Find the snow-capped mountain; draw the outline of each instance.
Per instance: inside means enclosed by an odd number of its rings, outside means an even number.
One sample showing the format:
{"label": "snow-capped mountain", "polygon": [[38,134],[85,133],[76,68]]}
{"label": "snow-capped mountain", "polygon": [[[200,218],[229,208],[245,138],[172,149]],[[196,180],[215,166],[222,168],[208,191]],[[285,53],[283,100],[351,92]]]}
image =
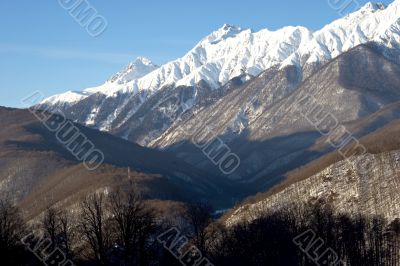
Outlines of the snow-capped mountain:
{"label": "snow-capped mountain", "polygon": [[[184,104],[185,111],[196,113],[202,109],[213,104],[239,86],[263,73],[267,73],[264,82],[269,82],[267,78],[277,71],[291,69],[288,73],[280,72],[283,79],[289,74],[288,82],[275,81],[282,84],[272,91],[268,90],[267,105],[270,106],[298,88],[300,83],[334,58],[361,44],[374,42],[393,51],[400,47],[400,0],[396,0],[386,8],[383,4],[369,3],[357,11],[333,22],[315,32],[303,27],[286,27],[273,31],[265,29],[256,32],[227,24],[204,38],[183,57],[158,67],[146,59],[140,58],[100,86],[86,89],[80,92],[69,92],[51,97],[43,101],[39,108],[61,109],[68,117],[77,122],[112,133],[146,146],[152,145],[170,130],[182,106],[171,106],[175,103],[164,103],[171,96],[181,98],[179,105]],[[400,62],[400,58],[396,58],[391,54],[386,54],[390,60]],[[239,122],[237,126],[245,130],[246,126]],[[172,115],[170,110],[175,110]]]}
{"label": "snow-capped mountain", "polygon": [[[323,137],[317,126],[332,123],[327,127],[334,127],[335,123],[344,127],[354,136],[358,137],[385,124],[392,119],[400,116],[398,111],[367,117],[393,103],[400,100],[400,65],[386,58],[380,46],[372,43],[358,46],[330,61],[305,80],[301,81],[299,70],[292,66],[281,69],[267,70],[257,77],[223,97],[214,104],[204,107],[193,115],[175,123],[161,136],[150,143],[151,147],[172,151],[181,158],[198,167],[216,173],[221,172],[213,161],[203,154],[204,149],[199,149],[198,138],[213,147],[207,147],[207,151],[214,150],[214,154],[218,154],[218,144],[223,143],[240,158],[240,164],[229,178],[240,180],[247,183],[259,182],[259,187],[268,187],[289,170],[294,169],[322,155],[333,148],[330,144],[330,139],[344,138],[349,136],[341,136],[342,130],[334,133],[340,136]],[[218,142],[214,141],[218,136]]]}
{"label": "snow-capped mountain", "polygon": [[400,1],[396,0],[386,8],[382,3],[376,4],[369,2],[359,10],[324,27],[320,30],[313,33],[312,38],[307,42],[300,46],[295,53],[291,54],[283,63],[283,65],[300,65],[316,63],[323,63],[332,59],[344,52],[360,44],[373,41],[390,47],[399,45],[400,41],[399,35],[400,31]]}
{"label": "snow-capped mountain", "polygon": [[84,99],[89,96],[98,93],[104,94],[111,97],[113,95],[118,92],[125,92],[130,91],[130,83],[133,81],[141,78],[160,67],[156,65],[149,59],[144,57],[139,57],[132,62],[131,62],[121,70],[100,86],[95,87],[86,89],[80,92],[78,91],[69,91],[65,93],[58,95],[53,96],[45,100],[44,103],[55,104],[63,103],[72,104]]}
{"label": "snow-capped mountain", "polygon": [[129,82],[140,78],[144,76],[158,68],[159,66],[155,65],[152,61],[147,58],[143,57],[138,57],[136,60],[130,63],[120,72],[113,76],[109,82],[119,84],[119,85],[128,83]]}
{"label": "snow-capped mountain", "polygon": [[[146,58],[139,58],[101,85],[81,91],[64,93],[44,100],[37,108],[53,111],[59,109],[69,118],[79,123],[108,132],[141,145],[174,153],[176,157],[212,176],[226,178],[249,194],[268,189],[288,177],[289,173],[325,156],[337,148],[332,146],[330,136],[323,135],[307,115],[316,115],[310,118],[330,117],[352,137],[359,139],[400,118],[400,21],[400,0],[396,0],[390,5],[368,3],[359,10],[335,21],[316,31],[312,31],[304,27],[286,27],[273,31],[266,29],[254,31],[227,24],[204,38],[184,56],[158,67]],[[224,174],[216,161],[226,156],[220,153],[227,149],[240,158],[240,164],[233,174]],[[309,180],[315,183],[315,191],[325,193],[324,174]],[[340,169],[339,174],[349,170],[339,163],[330,169]],[[206,143],[203,149],[192,139],[197,137],[202,138],[201,144]],[[298,102],[310,95],[318,105],[313,102]],[[343,140],[339,131],[332,142]],[[340,181],[332,185],[340,187],[344,176],[338,175]],[[349,198],[344,197],[342,207],[346,208]],[[306,181],[302,189],[309,189]],[[346,194],[349,189],[342,189],[341,193]],[[393,159],[398,160],[398,151]]]}
{"label": "snow-capped mountain", "polygon": [[287,27],[274,31],[264,29],[256,32],[227,24],[203,39],[190,51],[184,57],[163,65],[159,69],[147,59],[139,58],[100,87],[88,89],[83,93],[76,92],[76,98],[70,93],[48,98],[42,103],[51,104],[59,102],[73,102],[94,92],[99,92],[112,96],[118,91],[136,93],[144,90],[151,91],[157,90],[167,85],[186,86],[193,86],[202,80],[207,82],[212,88],[217,88],[225,84],[234,77],[240,76],[243,72],[254,76],[271,67],[277,65],[283,66],[290,65],[303,66],[304,64],[323,63],[360,44],[372,41],[377,41],[389,45],[397,45],[400,40],[399,36],[400,30],[399,22],[400,16],[400,1],[396,0],[386,8],[383,4],[368,3],[358,11],[336,21],[315,32],[303,27]]}

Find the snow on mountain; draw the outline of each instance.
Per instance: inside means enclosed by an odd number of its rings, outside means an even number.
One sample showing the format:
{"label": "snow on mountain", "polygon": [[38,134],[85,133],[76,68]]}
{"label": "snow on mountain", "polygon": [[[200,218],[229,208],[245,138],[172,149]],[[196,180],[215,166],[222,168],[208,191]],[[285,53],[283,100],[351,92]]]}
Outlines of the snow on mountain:
{"label": "snow on mountain", "polygon": [[68,104],[72,104],[80,101],[95,93],[101,93],[106,95],[111,96],[119,92],[129,92],[131,87],[130,83],[134,80],[136,80],[159,68],[159,66],[155,65],[150,59],[143,57],[137,57],[136,60],[130,63],[123,69],[112,77],[102,85],[97,87],[88,88],[81,92],[75,91],[69,91],[65,93],[58,95],[53,96],[45,100],[44,103],[53,104],[64,103]]}
{"label": "snow on mountain", "polygon": [[399,33],[400,17],[400,1],[396,0],[386,8],[383,4],[374,4],[370,2],[357,11],[342,18],[337,20],[318,31],[314,32],[311,40],[300,47],[298,50],[285,60],[282,66],[291,65],[302,65],[302,58],[308,58],[304,64],[323,63],[330,60],[344,52],[360,44],[373,41],[389,46],[394,42],[400,43]]}
{"label": "snow on mountain", "polygon": [[212,87],[217,88],[226,83],[233,78],[239,76],[244,72],[254,76],[259,74],[264,70],[281,62],[297,50],[301,44],[307,42],[311,38],[312,34],[308,29],[301,27],[286,27],[275,31],[271,31],[264,29],[258,32],[253,32],[249,29],[245,30],[227,25],[223,25],[225,26],[204,39],[191,51],[183,59],[184,63],[189,58],[193,66],[199,65],[195,70],[179,79],[175,85],[192,86],[203,80],[209,83]]}
{"label": "snow on mountain", "polygon": [[[317,140],[322,136],[315,128],[317,119],[330,116],[339,124],[344,125],[356,137],[369,127],[361,129],[349,129],[348,124],[357,121],[387,105],[400,100],[400,65],[387,59],[380,48],[372,43],[358,46],[330,61],[303,82],[299,69],[293,66],[282,69],[272,68],[223,97],[213,104],[202,108],[187,119],[175,122],[170,129],[147,145],[154,148],[167,150],[179,155],[182,159],[200,168],[218,172],[220,171],[209,158],[203,155],[203,151],[193,144],[194,136],[202,135],[202,143],[213,143],[215,136],[232,150],[240,159],[240,164],[230,178],[248,183],[266,180],[270,177],[278,178],[283,169],[295,169],[318,153],[331,148],[328,140]],[[313,146],[317,144],[321,147],[318,152]],[[211,134],[205,134],[205,129],[210,130]],[[262,187],[268,187],[269,183],[263,183]],[[311,97],[312,101],[302,100]],[[310,114],[307,120],[304,114]],[[185,132],[197,132],[192,135]],[[376,115],[381,118],[386,115]]]}
{"label": "snow on mountain", "polygon": [[157,69],[160,66],[158,66],[154,64],[148,59],[144,57],[138,57],[135,61],[130,63],[120,72],[119,72],[111,78],[110,82],[120,84],[124,84],[136,79],[138,79]]}
{"label": "snow on mountain", "polygon": [[87,89],[82,92],[69,92],[51,97],[43,101],[43,105],[72,105],[95,93],[100,93],[109,97],[118,97],[122,94],[127,93],[131,96],[143,92],[148,96],[166,86],[193,86],[204,80],[212,89],[216,89],[224,85],[233,78],[246,74],[255,76],[272,67],[284,67],[292,65],[302,68],[310,64],[320,65],[358,45],[372,40],[388,46],[400,45],[400,0],[396,0],[386,8],[383,4],[375,4],[369,3],[357,11],[333,22],[320,30],[314,32],[304,27],[286,27],[273,31],[263,29],[257,32],[226,24],[200,41],[194,48],[181,58],[170,62],[158,68],[147,59],[139,58],[101,86]]}
{"label": "snow on mountain", "polygon": [[92,94],[84,91],[80,92],[76,91],[67,91],[67,92],[60,94],[52,96],[44,100],[42,103],[50,105],[61,104],[71,104],[76,103],[82,100],[91,95]]}

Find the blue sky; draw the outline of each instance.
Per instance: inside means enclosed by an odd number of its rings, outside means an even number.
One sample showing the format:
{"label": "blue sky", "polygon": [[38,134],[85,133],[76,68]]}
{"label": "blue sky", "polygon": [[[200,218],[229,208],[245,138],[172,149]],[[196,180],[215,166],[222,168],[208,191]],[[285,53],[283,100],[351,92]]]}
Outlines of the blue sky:
{"label": "blue sky", "polygon": [[[101,0],[88,0],[107,21],[108,25],[104,33],[94,39],[60,5],[58,0],[0,0],[0,105],[5,106],[21,107],[20,100],[33,91],[40,90],[47,96],[70,90],[78,90],[92,86],[99,85],[137,56],[145,56],[160,64],[182,56],[202,38],[226,23],[256,30],[263,28],[274,29],[289,25],[301,25],[313,29],[317,29],[337,18],[341,15],[329,6],[328,0],[309,0],[305,1],[291,0],[268,1],[264,0],[231,1],[223,0],[184,1],[126,0],[107,1]],[[367,1],[357,0],[360,5],[364,5]],[[386,4],[392,1],[381,1]]]}

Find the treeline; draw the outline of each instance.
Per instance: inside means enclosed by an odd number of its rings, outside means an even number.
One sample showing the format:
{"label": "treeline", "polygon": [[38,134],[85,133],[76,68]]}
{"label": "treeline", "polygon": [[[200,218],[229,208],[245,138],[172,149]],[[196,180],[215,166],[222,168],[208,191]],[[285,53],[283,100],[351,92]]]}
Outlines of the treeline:
{"label": "treeline", "polygon": [[400,220],[388,222],[379,217],[365,217],[357,215],[337,215],[327,202],[317,202],[306,204],[294,204],[269,213],[255,213],[257,219],[227,227],[212,219],[212,210],[209,204],[203,203],[188,204],[180,215],[172,220],[162,217],[145,203],[134,189],[114,191],[108,195],[100,194],[92,194],[83,199],[74,212],[49,208],[40,220],[34,224],[24,224],[18,209],[6,200],[0,198],[0,247],[1,265],[68,265],[187,265],[205,266],[218,265],[284,265],[353,265],[400,266]]}

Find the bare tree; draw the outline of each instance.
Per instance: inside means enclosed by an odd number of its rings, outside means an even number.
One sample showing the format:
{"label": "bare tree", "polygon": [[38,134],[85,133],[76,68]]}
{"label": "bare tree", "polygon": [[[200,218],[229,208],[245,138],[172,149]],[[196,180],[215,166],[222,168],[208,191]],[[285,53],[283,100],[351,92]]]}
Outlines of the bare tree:
{"label": "bare tree", "polygon": [[58,241],[58,237],[60,230],[60,224],[58,219],[59,217],[59,213],[55,208],[51,207],[49,207],[46,211],[43,218],[42,223],[42,228],[45,234],[50,238],[51,242],[51,248],[54,249],[59,244]]}
{"label": "bare tree", "polygon": [[147,251],[146,246],[151,236],[155,230],[155,220],[152,211],[146,207],[140,196],[132,186],[127,192],[123,192],[118,188],[110,197],[110,208],[114,223],[115,230],[117,234],[117,243],[121,246],[123,259],[127,265],[145,265]]}
{"label": "bare tree", "polygon": [[66,254],[69,259],[72,259],[73,257],[72,247],[75,240],[76,231],[76,227],[72,220],[71,215],[65,210],[58,213],[59,224],[61,241],[63,245],[64,250]]}
{"label": "bare tree", "polygon": [[14,247],[18,244],[22,236],[24,228],[24,224],[22,219],[20,215],[19,209],[12,205],[11,201],[3,199],[0,199],[0,250],[5,251],[9,250]]}
{"label": "bare tree", "polygon": [[26,235],[26,227],[20,214],[20,210],[12,204],[11,200],[5,199],[0,199],[0,249],[1,265],[30,265],[27,263],[33,260],[31,253],[27,252],[26,251],[21,241],[22,237]]}
{"label": "bare tree", "polygon": [[192,203],[187,206],[186,214],[186,218],[187,218],[192,228],[193,235],[193,239],[196,245],[203,253],[206,249],[206,233],[205,229],[212,221],[212,208],[210,204],[202,202],[197,203]]}
{"label": "bare tree", "polygon": [[110,233],[107,226],[107,218],[105,197],[104,194],[93,194],[86,197],[82,202],[80,208],[80,215],[79,224],[80,230],[83,236],[83,240],[88,244],[96,261],[101,265],[107,265],[107,251],[110,245]]}

